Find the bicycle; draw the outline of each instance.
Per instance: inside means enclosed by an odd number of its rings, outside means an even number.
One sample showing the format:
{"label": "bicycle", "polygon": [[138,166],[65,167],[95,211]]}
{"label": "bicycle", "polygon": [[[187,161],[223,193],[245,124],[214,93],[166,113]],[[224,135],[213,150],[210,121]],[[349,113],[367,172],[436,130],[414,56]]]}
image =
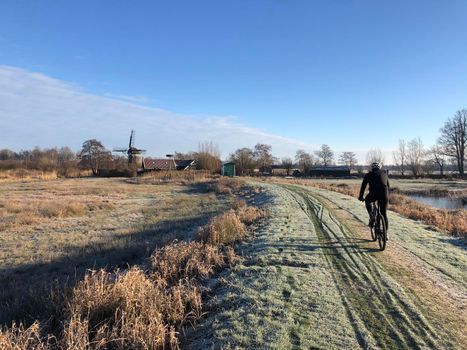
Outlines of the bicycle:
{"label": "bicycle", "polygon": [[372,226],[370,227],[372,240],[375,241],[377,240],[381,251],[385,250],[387,239],[387,231],[385,221],[380,211],[379,206],[376,201],[371,203],[372,207],[372,217],[374,218]]}

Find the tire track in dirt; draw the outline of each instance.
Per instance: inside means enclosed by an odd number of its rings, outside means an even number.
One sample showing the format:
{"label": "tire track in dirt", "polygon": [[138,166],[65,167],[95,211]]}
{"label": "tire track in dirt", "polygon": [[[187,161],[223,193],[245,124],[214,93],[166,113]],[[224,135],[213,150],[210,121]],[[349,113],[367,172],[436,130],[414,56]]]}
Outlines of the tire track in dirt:
{"label": "tire track in dirt", "polygon": [[[295,186],[284,186],[294,195],[301,198],[298,202],[313,223],[330,268],[334,271],[334,276],[337,286],[340,290],[350,319],[354,321],[354,329],[360,345],[366,348],[372,346],[372,341],[365,335],[370,334],[376,343],[377,347],[399,349],[406,348],[417,349],[442,347],[439,337],[436,332],[420,311],[405,294],[404,290],[387,273],[379,262],[371,256],[375,250],[368,248],[363,248],[348,229],[337,220],[325,206],[317,195]],[[307,203],[304,208],[302,202]]]}

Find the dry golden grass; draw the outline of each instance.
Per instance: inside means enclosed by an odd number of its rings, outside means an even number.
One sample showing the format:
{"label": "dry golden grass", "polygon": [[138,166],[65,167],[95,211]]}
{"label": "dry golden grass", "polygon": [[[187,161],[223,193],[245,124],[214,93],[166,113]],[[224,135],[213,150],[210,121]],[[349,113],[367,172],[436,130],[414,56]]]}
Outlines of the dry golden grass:
{"label": "dry golden grass", "polygon": [[266,216],[266,212],[263,210],[256,207],[251,206],[247,206],[245,207],[239,208],[237,211],[237,216],[239,217],[240,221],[246,224],[246,225],[250,225],[256,221]]}
{"label": "dry golden grass", "polygon": [[29,169],[13,169],[5,170],[1,169],[0,172],[0,180],[19,180],[17,179],[26,180],[51,180],[59,178],[56,171],[45,171]]}
{"label": "dry golden grass", "polygon": [[51,336],[44,337],[41,333],[40,325],[39,322],[34,322],[31,326],[26,328],[21,324],[19,325],[13,324],[11,328],[4,330],[0,329],[0,350],[45,350],[52,349],[52,344],[55,343],[55,338]]}
{"label": "dry golden grass", "polygon": [[144,175],[136,179],[138,183],[148,183],[155,184],[167,182],[192,182],[205,181],[212,178],[213,176],[210,171],[200,170],[191,170],[177,171],[158,171],[145,173]]}
{"label": "dry golden grass", "polygon": [[240,220],[237,214],[233,211],[229,211],[212,219],[210,223],[204,227],[199,229],[198,234],[198,240],[212,244],[230,244],[244,240],[247,236],[247,230],[245,225]]}
{"label": "dry golden grass", "polygon": [[54,180],[60,177],[86,177],[93,175],[90,170],[75,169],[67,169],[65,174],[62,174],[59,176],[55,170],[51,171],[46,171],[31,169],[26,169],[21,168],[17,169],[0,169],[0,181],[35,180]]}
{"label": "dry golden grass", "polygon": [[86,349],[112,348],[121,349],[154,349],[166,347],[173,348],[178,348],[178,340],[175,328],[200,316],[201,308],[201,292],[196,284],[186,280],[180,280],[174,285],[168,285],[167,281],[148,274],[138,268],[133,268],[122,274],[100,271],[91,273],[74,289],[72,298],[69,305],[69,320],[65,325],[65,334],[66,348],[71,349],[81,348]]}
{"label": "dry golden grass", "polygon": [[111,209],[115,206],[109,202],[83,201],[59,199],[49,200],[45,199],[33,199],[28,201],[18,200],[8,201],[0,200],[0,217],[4,222],[3,229],[10,226],[16,226],[33,224],[45,219],[56,218],[63,218],[77,216],[82,216],[91,211],[102,209]]}
{"label": "dry golden grass", "polygon": [[221,248],[213,245],[208,245],[198,242],[194,242],[186,243],[182,242],[177,244],[169,245],[155,252],[151,258],[155,278],[164,280],[170,283],[174,283],[174,281],[182,279],[189,279],[201,277],[205,277],[214,272],[215,267],[223,266],[226,263],[231,263],[231,261],[225,261]]}
{"label": "dry golden grass", "polygon": [[245,200],[237,200],[233,206],[233,210],[217,216],[212,219],[209,224],[199,229],[197,237],[200,240],[212,244],[231,244],[236,243],[245,239],[248,237],[248,231],[246,225],[250,225],[254,222],[266,216],[266,213],[261,209],[251,206],[247,206]]}
{"label": "dry golden grass", "polygon": [[210,189],[216,193],[219,194],[231,194],[238,191],[244,186],[245,186],[245,182],[244,180],[239,178],[225,177],[221,177],[210,184]]}
{"label": "dry golden grass", "polygon": [[73,290],[66,307],[66,319],[63,323],[62,338],[51,343],[52,335],[43,336],[38,321],[28,328],[14,325],[8,330],[3,330],[0,334],[0,349],[16,350],[29,349],[153,349],[169,348],[174,349],[179,348],[179,335],[176,330],[187,323],[192,322],[201,316],[202,304],[201,291],[198,284],[198,279],[209,275],[226,264],[234,261],[235,256],[231,248],[226,249],[198,242],[182,243],[170,245],[154,252],[152,259],[152,271],[146,272],[136,266],[124,272],[91,271]]}

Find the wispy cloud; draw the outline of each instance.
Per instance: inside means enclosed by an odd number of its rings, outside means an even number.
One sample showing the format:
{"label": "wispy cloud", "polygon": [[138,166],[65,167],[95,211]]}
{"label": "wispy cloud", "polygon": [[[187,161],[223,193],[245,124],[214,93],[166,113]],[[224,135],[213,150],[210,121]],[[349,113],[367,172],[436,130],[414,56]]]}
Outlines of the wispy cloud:
{"label": "wispy cloud", "polygon": [[109,93],[105,93],[104,96],[116,99],[122,100],[139,104],[145,104],[149,102],[150,102],[150,99],[148,97],[144,96],[140,96],[122,95],[118,95]]}
{"label": "wispy cloud", "polygon": [[76,85],[41,74],[10,66],[0,66],[0,129],[2,133],[0,148],[6,147],[14,149],[29,148],[36,146],[46,147],[68,145],[78,150],[83,140],[91,138],[98,138],[109,148],[126,144],[130,129],[136,129],[136,142],[139,147],[146,148],[151,155],[162,155],[175,150],[183,151],[196,149],[199,142],[210,141],[218,145],[225,157],[236,148],[247,146],[252,147],[256,142],[270,143],[276,156],[293,155],[298,148],[316,149],[316,146],[295,139],[269,133],[265,130],[250,127],[236,122],[236,118],[227,116],[213,116],[205,117],[178,114],[165,110],[143,106],[144,96],[119,96],[109,95],[101,96],[89,93]]}

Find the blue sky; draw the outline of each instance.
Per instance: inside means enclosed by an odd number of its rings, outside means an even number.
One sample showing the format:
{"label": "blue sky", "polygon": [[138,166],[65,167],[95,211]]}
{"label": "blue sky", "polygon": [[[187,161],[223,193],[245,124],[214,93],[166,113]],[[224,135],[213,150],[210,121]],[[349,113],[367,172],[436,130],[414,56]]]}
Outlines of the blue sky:
{"label": "blue sky", "polygon": [[368,148],[380,148],[388,152],[395,147],[400,138],[409,139],[420,136],[427,146],[433,144],[444,121],[467,104],[467,1],[172,1],[113,1],[1,1],[0,6],[0,126],[3,130],[0,147],[21,148],[70,145],[76,149],[85,138],[100,138],[109,148],[124,144],[131,128],[136,128],[138,143],[154,155],[197,148],[198,141],[213,140],[225,155],[240,146],[253,146],[256,140],[270,143],[278,156],[293,155],[298,148],[313,150],[325,142],[337,151],[356,151],[361,157]]}

